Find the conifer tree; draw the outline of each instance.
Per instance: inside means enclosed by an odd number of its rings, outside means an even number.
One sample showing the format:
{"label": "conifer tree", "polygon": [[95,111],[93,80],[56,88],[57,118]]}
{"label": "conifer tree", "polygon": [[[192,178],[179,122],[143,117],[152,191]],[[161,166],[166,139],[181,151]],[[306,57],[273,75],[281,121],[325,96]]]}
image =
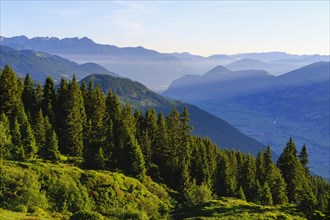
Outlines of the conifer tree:
{"label": "conifer tree", "polygon": [[33,125],[35,140],[36,138],[36,145],[38,149],[38,153],[40,157],[44,157],[45,149],[44,150],[46,138],[46,133],[45,120],[41,109],[40,109],[37,115],[34,126]]}
{"label": "conifer tree", "polygon": [[21,136],[20,125],[18,122],[17,118],[15,117],[12,123],[11,127],[12,145],[12,151],[11,153],[12,159],[21,161],[25,158],[25,154],[21,139]]}
{"label": "conifer tree", "polygon": [[20,98],[20,93],[15,73],[13,71],[9,66],[10,65],[6,65],[1,75],[0,76],[0,113],[4,113],[8,116],[10,115],[13,108],[19,102]]}
{"label": "conifer tree", "polygon": [[34,97],[34,108],[33,108],[35,111],[33,115],[36,115],[38,113],[39,109],[43,108],[42,107],[43,93],[43,87],[39,82],[35,90]]}
{"label": "conifer tree", "polygon": [[95,168],[98,169],[105,169],[105,165],[106,161],[104,155],[102,146],[101,148],[100,146],[95,156]]}
{"label": "conifer tree", "polygon": [[1,113],[0,118],[0,160],[10,158],[10,156],[12,140],[10,132],[10,126],[9,121],[7,117],[4,113]]}
{"label": "conifer tree", "polygon": [[[95,160],[95,157],[101,147],[105,145],[106,137],[106,129],[105,125],[106,115],[106,107],[104,95],[99,85],[95,91],[93,88],[89,88],[86,97],[88,105],[84,105],[88,108],[88,124],[85,130],[85,165],[88,167],[93,168],[94,165],[97,166],[98,161]],[[103,154],[103,148],[102,151]]]}
{"label": "conifer tree", "polygon": [[45,153],[44,154],[44,158],[53,162],[54,163],[58,162],[60,159],[60,153],[58,149],[58,140],[57,136],[50,123],[47,116],[46,116],[45,120],[46,132],[46,136],[44,149]]}
{"label": "conifer tree", "polygon": [[253,157],[249,155],[245,156],[245,157],[243,166],[241,170],[240,176],[242,180],[241,181],[242,186],[246,197],[247,201],[255,201],[256,193],[256,185],[255,187],[256,181],[256,173],[255,161]]}
{"label": "conifer tree", "polygon": [[59,140],[59,148],[62,153],[67,154],[68,150],[66,149],[66,145],[64,137],[66,132],[65,127],[65,120],[68,114],[66,104],[67,106],[69,93],[68,86],[68,82],[63,77],[60,82],[60,84],[57,93],[56,105],[55,109],[56,127],[55,125],[56,133],[60,137]]}
{"label": "conifer tree", "polygon": [[299,159],[305,171],[306,176],[309,177],[310,177],[310,171],[308,167],[308,164],[309,162],[307,148],[305,144],[304,144],[301,150],[299,155]]}
{"label": "conifer tree", "polygon": [[256,162],[256,177],[260,184],[263,185],[265,181],[265,164],[263,155],[261,151],[259,151],[258,155],[257,153]]}
{"label": "conifer tree", "polygon": [[284,179],[287,185],[287,193],[289,201],[290,202],[297,203],[299,200],[299,196],[304,190],[304,189],[307,185],[307,179],[306,179],[304,170],[298,158],[297,154],[296,147],[291,137],[290,139],[279,158],[277,164],[281,171]]}
{"label": "conifer tree", "polygon": [[230,165],[228,157],[225,152],[220,156],[219,160],[220,159],[218,167],[218,174],[217,185],[218,189],[217,191],[219,196],[234,196],[234,194],[236,187],[235,182],[230,170]]}
{"label": "conifer tree", "polygon": [[35,94],[33,82],[31,81],[30,74],[27,74],[24,81],[24,88],[22,94],[22,99],[26,113],[30,113],[30,114],[34,115],[35,112],[34,107],[34,96]]}
{"label": "conifer tree", "polygon": [[47,77],[45,81],[43,88],[42,108],[44,115],[46,115],[49,119],[49,120],[53,127],[54,125],[55,127],[55,112],[56,98],[55,87],[53,79],[51,77]]}
{"label": "conifer tree", "polygon": [[[123,142],[125,143],[124,148],[124,152],[126,152],[125,163],[123,167],[130,176],[131,174],[134,178],[135,177],[141,181],[144,179],[146,172],[145,162],[143,156],[141,149],[136,140],[134,136],[126,126],[125,126],[123,135]],[[123,166],[123,163],[119,164]]]}
{"label": "conifer tree", "polygon": [[86,118],[83,99],[81,93],[81,91],[74,75],[73,78],[69,85],[68,92],[68,99],[63,107],[66,109],[67,115],[65,116],[64,127],[63,141],[66,147],[65,152],[71,156],[82,157],[83,155],[83,136],[84,126],[86,122]]}
{"label": "conifer tree", "polygon": [[273,166],[273,162],[272,159],[270,146],[269,147],[269,144],[264,152],[263,159],[264,157],[264,169],[265,175],[266,177],[269,173],[270,174],[272,166]]}
{"label": "conifer tree", "polygon": [[242,200],[246,200],[246,199],[243,188],[241,187],[243,186],[240,186],[237,192],[236,197]]}
{"label": "conifer tree", "polygon": [[259,200],[262,205],[266,205],[270,206],[273,205],[272,195],[270,191],[270,189],[267,183],[264,183],[264,184],[261,189],[261,193],[260,195]]}

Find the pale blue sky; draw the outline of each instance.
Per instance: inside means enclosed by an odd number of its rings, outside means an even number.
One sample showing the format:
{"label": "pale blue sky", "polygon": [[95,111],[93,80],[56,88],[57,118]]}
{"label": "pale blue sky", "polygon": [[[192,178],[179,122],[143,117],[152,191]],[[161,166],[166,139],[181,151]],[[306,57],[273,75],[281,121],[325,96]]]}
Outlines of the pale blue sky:
{"label": "pale blue sky", "polygon": [[29,37],[42,36],[53,36],[61,38],[68,37],[82,37],[86,36],[98,43],[116,45],[121,47],[128,46],[142,46],[162,52],[189,52],[202,55],[221,54],[231,54],[245,52],[283,51],[296,54],[329,54],[329,1],[168,1],[51,1],[15,1],[1,0],[1,35],[7,37],[25,35]]}

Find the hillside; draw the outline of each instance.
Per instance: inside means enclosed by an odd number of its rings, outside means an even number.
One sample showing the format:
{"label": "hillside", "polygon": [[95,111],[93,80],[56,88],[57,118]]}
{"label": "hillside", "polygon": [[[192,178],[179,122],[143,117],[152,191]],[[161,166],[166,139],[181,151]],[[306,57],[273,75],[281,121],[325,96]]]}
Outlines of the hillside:
{"label": "hillside", "polygon": [[[190,114],[191,124],[194,128],[193,133],[194,134],[209,138],[222,148],[241,150],[244,154],[249,152],[256,155],[260,149],[265,149],[265,145],[243,134],[229,124],[225,121],[195,106],[188,104],[166,99],[156,93],[151,91],[141,84],[130,80],[103,75],[94,74],[85,78],[81,81],[87,84],[91,80],[95,85],[100,84],[103,91],[106,92],[110,90],[116,92],[119,97],[124,101],[130,102],[133,106],[141,108],[153,108],[166,114],[169,113],[174,106],[180,111],[182,111],[184,106],[187,106]],[[274,154],[274,158],[278,157]]]}
{"label": "hillside", "polygon": [[260,70],[248,70],[232,71],[225,67],[221,66],[218,66],[206,72],[203,76],[191,75],[187,75],[180,78],[172,82],[168,89],[163,93],[166,96],[173,98],[179,99],[183,101],[193,101],[209,99],[226,99],[234,97],[241,94],[245,94],[250,92],[259,87],[266,82],[272,79],[274,76],[267,74],[267,72]]}
{"label": "hillside", "polygon": [[36,81],[44,82],[47,76],[51,76],[58,83],[62,77],[71,78],[74,73],[78,79],[80,79],[92,73],[107,74],[115,76],[119,76],[113,73],[101,66],[94,63],[86,63],[79,65],[76,63],[69,60],[55,55],[51,55],[45,52],[41,52],[32,50],[16,50],[6,46],[0,46],[0,67],[3,68],[6,64],[10,64],[14,71],[21,76],[25,76],[26,73],[30,73]]}
{"label": "hillside", "polygon": [[[328,213],[329,184],[325,179],[310,174],[308,160],[308,152],[305,145],[299,153],[291,137],[287,143],[275,165],[269,146],[255,156],[237,151],[220,148],[208,138],[192,135],[189,110],[186,106],[180,111],[174,108],[167,114],[157,113],[153,108],[142,111],[133,109],[129,102],[123,105],[119,97],[113,93],[104,94],[99,86],[93,88],[91,83],[87,87],[79,84],[75,77],[70,81],[62,79],[57,91],[52,80],[48,78],[43,87],[34,88],[33,80],[26,76],[22,92],[20,88],[20,80],[7,64],[0,76],[0,165],[0,206],[8,216],[16,215],[6,210],[17,211],[19,216],[27,212],[35,216],[48,216],[73,220],[114,218],[125,219],[166,219],[177,214],[188,215],[196,205],[202,205],[214,198],[233,197],[265,206],[276,206],[269,208],[277,213],[276,208],[290,203],[306,217]],[[241,138],[230,134],[238,131],[228,127],[224,128],[222,140],[228,141]],[[261,217],[269,213],[260,213],[260,208],[255,207],[248,213],[253,217]],[[216,118],[197,117],[210,125]],[[246,205],[232,209],[241,211],[246,209]],[[250,213],[253,209],[258,213]],[[228,202],[227,207],[233,206]],[[194,113],[194,107],[190,112]]]}
{"label": "hillside", "polygon": [[[239,129],[243,133],[256,139],[263,143],[269,144],[274,147],[275,152],[278,153],[282,150],[283,146],[278,144],[283,142],[289,136],[294,137],[297,141],[298,146],[306,144],[311,148],[310,152],[311,156],[311,167],[313,172],[328,177],[329,161],[328,153],[329,145],[329,62],[318,62],[313,64],[303,67],[277,77],[269,76],[267,80],[259,80],[251,75],[251,80],[241,79],[237,79],[236,83],[232,82],[228,84],[213,82],[202,84],[204,81],[202,76],[195,80],[199,84],[184,85],[180,86],[181,80],[175,81],[165,93],[168,96],[190,102],[211,113],[224,119]],[[228,97],[226,92],[234,95]],[[194,95],[200,98],[195,100]],[[250,86],[249,90],[243,89]],[[198,96],[199,94],[206,94],[203,96]],[[239,82],[243,83],[242,87]]]}
{"label": "hillside", "polygon": [[208,220],[221,219],[227,220],[232,219],[247,219],[251,220],[268,219],[289,219],[302,220],[306,219],[301,213],[297,212],[294,206],[263,206],[237,199],[233,198],[228,198],[224,197],[218,200],[212,200],[208,202],[194,206],[181,212],[175,213],[173,217],[175,219],[186,219],[193,220],[204,219]]}
{"label": "hillside", "polygon": [[[94,87],[100,84],[102,89],[106,94],[110,90],[114,91],[121,99],[123,103],[128,102],[134,106],[145,109],[148,108],[155,108],[166,113],[170,112],[173,107],[176,106],[182,111],[184,104],[165,98],[150,90],[145,86],[138,82],[135,82],[129,79],[116,77],[109,75],[92,74],[94,72],[83,72],[86,74],[91,74],[80,81],[88,84],[91,79],[94,83]],[[265,145],[243,134],[221,119],[213,116],[206,112],[199,109],[194,106],[190,106],[189,108],[193,109],[191,113],[192,122],[191,122],[194,127],[194,134],[198,134],[210,138],[222,148],[235,149],[240,150],[245,153],[250,152],[255,155],[260,149],[265,149]],[[33,51],[17,51],[7,47],[3,47],[5,50],[12,51],[16,54],[21,54],[24,59],[20,59],[19,56],[12,56],[9,54],[1,52],[3,54],[2,61],[7,60],[12,62],[20,68],[23,76],[29,72],[32,78],[35,79],[39,77],[38,71],[44,71],[43,78],[48,74],[57,73],[59,72],[65,74],[71,79],[68,74],[73,72],[72,65],[79,69],[84,68],[85,71],[93,71],[92,70],[84,67],[88,64],[77,65],[70,61],[57,56],[50,55],[43,53],[47,58],[41,60],[33,54],[38,53]],[[29,62],[24,62],[26,61],[24,53],[32,53],[29,57]],[[55,71],[49,71],[46,67],[61,68]],[[61,75],[56,75],[57,83],[60,79]],[[76,74],[77,78],[80,79],[81,75]],[[68,63],[68,65],[64,65],[63,61]],[[91,64],[88,66],[93,66],[97,64]],[[226,134],[230,134],[227,139]],[[116,75],[115,73],[111,73],[112,75]],[[39,70],[37,71],[31,71],[32,70]]]}
{"label": "hillside", "polygon": [[74,61],[80,63],[92,62],[101,65],[110,70],[117,73],[121,76],[127,77],[140,82],[154,89],[164,89],[173,80],[183,75],[187,72],[187,68],[183,66],[177,58],[166,54],[163,54],[153,50],[146,49],[142,47],[119,47],[111,45],[106,45],[98,44],[87,38],[67,38],[61,39],[53,37],[38,37],[30,39],[24,36],[17,36],[19,37],[8,38],[2,37],[0,43],[1,45],[5,45],[19,50],[26,49],[30,49],[40,51],[44,51],[48,53],[57,55]]}
{"label": "hillside", "polygon": [[25,215],[32,216],[31,219],[42,217],[44,219],[66,219],[74,213],[81,213],[85,212],[94,213],[96,212],[110,219],[124,219],[132,217],[138,219],[149,217],[155,219],[167,217],[172,206],[169,196],[165,188],[155,183],[150,179],[143,184],[136,179],[124,175],[120,173],[104,171],[82,170],[74,166],[60,163],[54,164],[37,161],[27,163],[8,161],[2,161],[1,174],[4,178],[2,183],[6,186],[10,186],[0,198],[3,203],[1,206],[20,213],[12,213],[0,209],[1,219],[10,219]]}

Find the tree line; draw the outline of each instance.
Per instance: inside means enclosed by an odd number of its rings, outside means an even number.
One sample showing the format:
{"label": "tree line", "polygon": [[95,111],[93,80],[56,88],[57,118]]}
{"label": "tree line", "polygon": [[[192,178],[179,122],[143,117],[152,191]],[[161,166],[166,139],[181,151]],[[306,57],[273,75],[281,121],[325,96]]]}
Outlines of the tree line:
{"label": "tree line", "polygon": [[133,110],[130,104],[121,102],[117,95],[111,92],[105,95],[99,86],[94,86],[92,82],[79,84],[74,75],[71,81],[62,78],[57,89],[51,77],[47,78],[44,84],[35,85],[28,73],[23,81],[17,76],[7,64],[0,77],[0,147],[1,159],[23,161],[40,158],[55,163],[63,161],[61,154],[67,156],[69,162],[86,169],[97,169],[118,171],[143,181],[146,175],[178,192],[177,198],[178,204],[190,205],[205,201],[209,199],[224,196],[235,197],[265,205],[278,205],[293,203],[308,216],[312,216],[316,210],[329,213],[330,186],[323,178],[311,175],[308,165],[308,157],[307,146],[303,146],[299,154],[291,137],[275,165],[272,159],[270,146],[264,152],[260,151],[256,157],[233,150],[220,149],[210,139],[191,135],[192,128],[189,123],[189,113],[186,107],[181,114],[175,108],[166,116],[151,109],[143,111],[137,109]]}

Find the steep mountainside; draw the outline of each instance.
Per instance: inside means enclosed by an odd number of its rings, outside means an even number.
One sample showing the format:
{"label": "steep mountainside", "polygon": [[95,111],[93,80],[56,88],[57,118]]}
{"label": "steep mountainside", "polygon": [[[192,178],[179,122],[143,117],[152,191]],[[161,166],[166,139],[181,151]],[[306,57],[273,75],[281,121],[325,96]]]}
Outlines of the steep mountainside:
{"label": "steep mountainside", "polygon": [[111,72],[99,65],[94,63],[87,63],[79,65],[76,63],[69,60],[55,55],[51,55],[47,53],[30,50],[16,50],[6,46],[0,46],[0,67],[3,68],[6,64],[10,64],[14,71],[19,74],[23,76],[27,73],[31,74],[35,80],[42,82],[46,79],[47,76],[52,76],[55,81],[59,81],[63,77],[71,78],[74,73],[78,79],[80,79],[92,73],[108,74],[110,75],[119,76]]}
{"label": "steep mountainside", "polygon": [[[91,75],[81,80],[87,83],[91,80],[94,82],[94,85],[100,84],[104,92],[111,90],[117,93],[122,98],[120,99],[132,104],[133,106],[143,108],[155,108],[166,113],[170,111],[175,106],[182,111],[184,104],[179,102],[172,101],[165,98],[150,90],[140,83],[127,79],[115,77],[108,75],[93,74],[91,69],[91,73],[86,72]],[[241,133],[226,122],[194,106],[189,106],[190,113],[192,119],[191,123],[195,128],[194,133],[211,138],[215,142],[221,147],[233,148],[245,152],[249,152],[256,154],[258,150],[265,147],[261,143]],[[18,66],[21,74],[24,75],[29,72],[34,80],[37,76],[42,81],[47,75],[54,76],[52,73],[57,73],[68,74],[65,76],[71,77],[69,73],[76,73],[77,77],[81,79],[81,75],[78,75],[77,72],[73,72],[72,67],[81,68],[85,67],[85,65],[78,65],[68,60],[60,58],[60,57],[42,53],[47,58],[38,60],[34,54],[39,53],[32,51],[17,51],[7,47],[4,48],[19,54],[27,52],[31,55],[27,66],[25,56],[21,56],[23,59],[18,56],[13,56],[3,53],[2,60],[7,60],[14,64],[13,67]],[[49,72],[45,71],[48,67],[52,67],[56,70]],[[42,77],[38,74],[40,69],[45,72]],[[58,81],[62,75],[55,75]],[[62,64],[54,61],[63,61]],[[64,65],[66,61],[70,65]],[[60,71],[55,68],[61,68]],[[32,70],[39,70],[37,71],[30,71]],[[93,66],[94,64],[87,66]]]}
{"label": "steep mountainside", "polygon": [[[306,143],[310,150],[311,164],[312,170],[317,174],[323,175],[328,177],[329,163],[329,100],[329,71],[330,67],[328,62],[318,62],[287,73],[277,77],[267,77],[270,79],[262,81],[241,79],[242,85],[259,85],[252,88],[247,92],[241,92],[244,86],[234,86],[240,84],[230,83],[226,88],[224,84],[211,82],[201,86],[202,77],[198,80],[200,83],[196,85],[193,84],[189,87],[186,85],[179,87],[177,82],[172,82],[176,87],[170,86],[169,90],[164,93],[168,96],[191,102],[213,114],[223,118],[244,133],[266,144],[270,144],[278,154],[284,146],[278,144],[284,142],[288,137],[293,136],[299,148]],[[194,99],[194,94],[208,94],[205,90],[217,87],[222,88],[217,90],[218,93],[208,93],[211,95],[203,96],[198,100]],[[230,98],[222,96],[228,91],[232,94],[237,94]]]}
{"label": "steep mountainside", "polygon": [[[165,114],[171,111],[174,106],[180,111],[182,111],[184,106],[187,106],[190,114],[191,123],[194,128],[193,133],[204,137],[208,137],[222,148],[235,149],[240,150],[245,153],[249,152],[255,154],[261,149],[265,149],[265,146],[259,142],[243,134],[229,124],[225,121],[197,107],[192,105],[166,99],[156,93],[151,91],[141,84],[127,79],[118,78],[106,75],[93,74],[81,80],[81,82],[87,83],[91,80],[95,85],[100,84],[103,91],[106,92],[110,90],[116,92],[120,98],[132,104],[136,107],[145,108],[151,107],[156,109],[157,111],[161,111]],[[272,155],[276,158],[276,154]]]}

